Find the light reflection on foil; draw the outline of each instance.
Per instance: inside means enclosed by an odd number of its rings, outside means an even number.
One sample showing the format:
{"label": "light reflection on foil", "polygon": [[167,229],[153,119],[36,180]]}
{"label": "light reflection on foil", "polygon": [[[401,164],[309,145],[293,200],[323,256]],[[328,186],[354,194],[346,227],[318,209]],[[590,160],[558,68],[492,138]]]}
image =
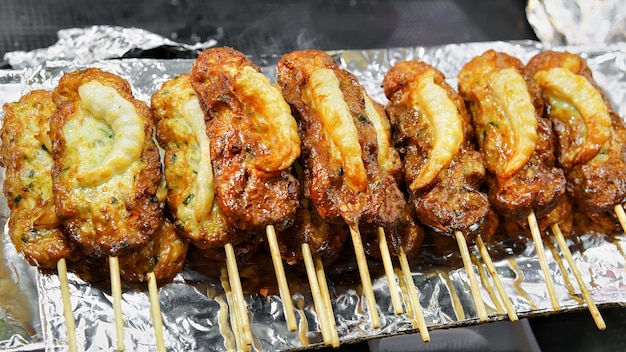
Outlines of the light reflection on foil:
{"label": "light reflection on foil", "polygon": [[586,1],[574,0],[529,0],[526,7],[526,16],[538,38],[546,45],[574,45],[598,43],[614,43],[626,41],[626,3],[622,0]]}
{"label": "light reflection on foil", "polygon": [[[159,293],[167,350],[224,351],[234,346],[234,336],[228,321],[227,300],[218,277],[210,277],[188,267],[173,282],[160,288]],[[542,48],[542,44],[535,42],[492,42],[448,45],[436,47],[334,52],[334,56],[357,77],[376,100],[386,102],[381,88],[382,76],[392,64],[400,60],[419,58],[441,69],[452,86],[456,86],[456,75],[466,61],[488,49],[503,51],[518,57],[525,62]],[[346,261],[341,267],[326,267],[339,337],[342,343],[416,331],[407,314],[395,315],[392,311],[386,278],[381,274],[380,263],[370,259],[370,267],[374,276],[373,285],[381,318],[381,329],[373,329],[369,323],[368,309],[359,286],[354,262]],[[307,282],[290,281],[298,324],[302,330],[291,333],[287,329],[280,298],[271,294],[266,297],[253,290],[245,294],[255,350],[296,350],[322,346],[322,339]],[[426,322],[430,329],[477,324],[478,319],[465,269],[414,261],[412,265],[414,284],[418,291]],[[626,246],[624,235],[612,239],[597,233],[589,233],[570,243],[575,259],[596,302],[600,305],[626,305],[626,256],[618,249]],[[87,351],[112,350],[115,343],[111,297],[106,283],[89,284],[70,273],[70,285],[79,341],[83,341],[81,348]],[[520,318],[553,312],[534,247],[527,239],[526,247],[520,254],[494,262],[506,290]],[[92,65],[118,74],[129,80],[137,97],[146,102],[165,80],[190,70],[193,60],[148,60],[128,59],[97,62]],[[626,116],[626,95],[626,43],[606,46],[566,47],[571,51],[583,54],[587,59],[596,79],[605,89],[621,116]],[[154,337],[145,285],[125,286],[123,298],[125,344],[128,350],[154,349]],[[39,274],[37,279],[42,320],[42,334],[49,351],[64,350],[66,337],[58,279],[54,274]],[[580,291],[574,278],[564,279],[559,269],[565,261],[559,256],[553,257],[548,245],[546,254],[558,297],[563,310],[578,309],[584,306],[580,298]],[[81,65],[50,65],[40,69],[26,71],[25,78],[29,88],[52,88],[63,73],[83,67]],[[507,319],[506,313],[497,309],[501,305],[489,278],[481,278],[481,294],[491,321]],[[245,288],[261,270],[253,266],[241,268]],[[277,57],[265,57],[254,61],[264,63],[264,72],[274,76]],[[297,276],[292,268],[287,267],[288,276]]]}
{"label": "light reflection on foil", "polygon": [[173,41],[156,34],[140,28],[130,28],[102,25],[89,26],[91,27],[62,29],[57,32],[58,41],[52,46],[27,52],[17,51],[6,53],[4,58],[13,68],[17,69],[40,66],[49,62],[89,64],[101,60],[123,57],[133,50],[146,51],[157,48],[161,48],[177,53],[188,52],[192,54],[184,57],[192,57],[200,51],[215,45],[217,41],[213,39],[191,45]]}

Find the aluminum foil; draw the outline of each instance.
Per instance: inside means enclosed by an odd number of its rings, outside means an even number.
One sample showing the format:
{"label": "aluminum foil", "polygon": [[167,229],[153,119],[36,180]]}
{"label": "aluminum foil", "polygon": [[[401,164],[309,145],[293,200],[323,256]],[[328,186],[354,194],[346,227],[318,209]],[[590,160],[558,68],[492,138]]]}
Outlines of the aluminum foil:
{"label": "aluminum foil", "polygon": [[626,2],[619,0],[590,1],[586,0],[529,0],[526,8],[527,18],[536,35],[543,43],[551,45],[574,45],[598,43],[614,43],[626,40]]}
{"label": "aluminum foil", "polygon": [[136,51],[143,52],[159,48],[166,48],[180,56],[181,52],[192,53],[187,57],[192,57],[200,51],[216,44],[216,40],[212,39],[191,45],[173,41],[143,29],[113,26],[100,25],[83,28],[74,28],[64,29],[57,32],[59,40],[52,46],[27,52],[23,51],[7,52],[3,58],[15,69],[39,66],[52,61],[59,61],[58,64],[69,63],[89,64],[95,61],[130,56]]}
{"label": "aluminum foil", "polygon": [[[159,295],[167,349],[173,351],[227,351],[236,347],[228,318],[227,298],[216,272],[223,263],[209,263],[205,269],[190,265],[170,283],[159,288]],[[322,338],[302,264],[287,269],[299,330],[290,333],[286,326],[281,299],[275,293],[269,258],[259,256],[257,264],[240,267],[253,337],[253,351],[297,350],[321,347]],[[473,43],[439,46],[357,51],[340,51],[332,53],[343,66],[354,74],[377,101],[386,102],[381,88],[382,76],[391,65],[400,60],[419,58],[441,69],[452,86],[457,86],[456,75],[464,63],[487,49],[504,51],[525,61],[544,48],[542,43],[529,42],[503,42]],[[388,284],[376,259],[369,261],[381,324],[379,329],[372,329],[352,253],[347,251],[341,263],[326,268],[339,336],[343,344],[372,338],[417,332],[407,314],[395,315],[392,310]],[[462,267],[434,263],[423,256],[411,262],[414,282],[429,330],[479,324],[466,272]],[[569,242],[579,269],[597,305],[626,305],[626,256],[622,249],[626,244],[626,235],[610,237],[598,232],[588,232]],[[517,252],[494,262],[508,294],[520,318],[554,313],[533,244],[527,239],[518,239]],[[81,351],[115,350],[112,300],[107,282],[89,283],[70,273],[71,302],[76,319],[76,330]],[[120,75],[130,82],[137,97],[146,102],[165,80],[190,70],[193,60],[124,59],[101,61],[90,64]],[[587,59],[596,79],[605,89],[620,115],[626,117],[626,43],[597,46],[572,46],[557,48],[579,53]],[[66,350],[66,334],[58,278],[55,274],[38,273],[36,279],[39,301],[32,302],[40,312],[40,325],[36,318],[26,324],[35,328],[29,341],[44,343],[48,351]],[[128,350],[155,350],[155,341],[146,288],[142,285],[125,285],[123,295],[124,341]],[[580,289],[552,240],[547,238],[545,252],[562,311],[585,309]],[[42,67],[24,70],[20,75],[20,83],[10,83],[9,89],[14,97],[36,88],[52,89],[63,73],[84,67],[84,65],[49,62]],[[475,263],[474,269],[480,280],[481,294],[491,321],[508,319],[477,250],[471,248]],[[251,58],[263,67],[265,73],[274,81],[276,57]],[[33,347],[28,340],[9,346],[16,349]],[[402,297],[407,288],[399,282]],[[261,288],[270,288],[267,296]]]}

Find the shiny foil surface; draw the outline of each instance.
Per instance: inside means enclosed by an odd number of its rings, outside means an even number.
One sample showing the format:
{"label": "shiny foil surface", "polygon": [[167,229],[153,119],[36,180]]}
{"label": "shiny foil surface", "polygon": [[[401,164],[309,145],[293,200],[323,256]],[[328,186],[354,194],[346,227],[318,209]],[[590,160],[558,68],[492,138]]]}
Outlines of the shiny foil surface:
{"label": "shiny foil surface", "polygon": [[[235,349],[235,340],[228,317],[228,302],[219,277],[219,269],[226,263],[204,263],[205,265],[190,265],[170,283],[158,288],[167,350],[175,351],[225,351]],[[299,329],[290,333],[286,326],[282,302],[277,292],[269,259],[260,255],[256,264],[242,265],[240,269],[253,337],[253,350],[266,351],[308,349],[323,346],[317,316],[302,264],[286,268]],[[340,64],[356,76],[375,100],[386,102],[381,86],[384,74],[395,62],[415,58],[423,60],[441,70],[453,87],[457,87],[456,74],[467,61],[489,49],[506,52],[519,58],[524,62],[545,47],[540,43],[528,41],[471,43],[440,46],[332,52]],[[388,285],[379,260],[370,258],[369,264],[381,322],[379,330],[371,327],[353,253],[348,250],[340,263],[325,267],[339,336],[341,343],[418,331],[407,314],[395,315],[392,308]],[[458,260],[454,260],[459,251],[452,251],[446,263],[429,258],[427,245],[421,256],[410,261],[414,282],[429,330],[479,324],[467,274]],[[5,232],[3,257],[15,275],[10,277],[24,294],[33,296],[29,309],[41,312],[21,324],[30,328],[30,336],[22,341],[9,338],[0,347],[26,349],[44,344],[49,351],[66,351],[66,335],[58,276],[53,273],[36,273],[14,256]],[[578,267],[597,305],[626,305],[626,256],[622,249],[626,244],[626,236],[610,237],[600,232],[588,232],[567,240]],[[534,246],[528,238],[518,238],[507,242],[487,244],[492,248],[496,267],[519,318],[554,313]],[[114,350],[116,341],[111,294],[108,282],[89,283],[70,273],[69,278],[71,298],[80,350],[91,351]],[[149,103],[151,95],[167,80],[190,70],[194,60],[125,59],[101,61],[88,64],[120,75],[130,82],[137,98]],[[597,82],[603,87],[621,116],[626,117],[626,43],[606,45],[557,47],[581,54],[587,60]],[[156,350],[146,285],[125,285],[123,289],[124,344],[129,351]],[[86,65],[50,62],[40,67],[7,74],[0,88],[10,90],[14,96],[0,99],[15,100],[26,91],[37,88],[52,89],[63,73],[86,67]],[[562,311],[586,309],[580,290],[554,239],[545,239],[545,252]],[[508,318],[476,247],[470,246],[482,296],[491,322]],[[275,64],[279,57],[252,58],[274,82]],[[399,280],[399,293],[405,299],[407,287]],[[32,280],[37,286],[27,284],[24,280]],[[5,204],[2,215],[8,216]]]}
{"label": "shiny foil surface", "polygon": [[582,0],[528,0],[526,10],[527,18],[535,33],[542,43],[552,45],[576,45],[598,43],[614,43],[626,41],[626,2],[619,0],[588,1]]}

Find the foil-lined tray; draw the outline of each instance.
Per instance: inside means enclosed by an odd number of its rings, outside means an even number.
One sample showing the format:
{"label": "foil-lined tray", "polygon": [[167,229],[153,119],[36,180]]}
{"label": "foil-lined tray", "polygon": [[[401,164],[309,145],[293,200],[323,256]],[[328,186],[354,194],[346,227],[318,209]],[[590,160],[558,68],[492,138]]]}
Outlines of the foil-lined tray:
{"label": "foil-lined tray", "polygon": [[[235,346],[234,336],[228,320],[227,301],[217,273],[224,263],[210,263],[205,267],[189,266],[170,283],[158,289],[167,350],[221,351],[232,350]],[[258,263],[240,267],[253,337],[253,351],[297,350],[321,347],[322,340],[317,317],[302,264],[286,268],[296,312],[298,331],[288,332],[281,300],[277,295],[270,262],[261,257]],[[356,76],[375,100],[386,102],[381,86],[384,73],[397,61],[418,58],[439,68],[453,87],[457,87],[456,74],[467,61],[489,49],[507,52],[525,61],[544,48],[539,42],[525,41],[472,43],[426,47],[339,51],[332,53],[341,65]],[[370,258],[369,262],[381,323],[380,329],[372,329],[353,256],[347,251],[343,262],[326,268],[339,336],[342,344],[379,337],[416,332],[416,327],[406,314],[394,315],[388,285],[378,260]],[[34,312],[28,321],[14,322],[13,326],[25,327],[26,336],[0,340],[0,347],[18,350],[44,346],[49,351],[60,351],[66,349],[66,333],[58,278],[55,274],[36,272],[17,257],[7,238],[5,229],[4,263],[12,270],[10,278],[20,291],[33,297],[29,307]],[[414,282],[429,330],[479,324],[466,272],[462,267],[428,260],[423,256],[411,261]],[[626,244],[626,235],[612,236],[591,230],[568,241],[577,265],[598,306],[626,305],[626,255],[622,249]],[[520,318],[554,313],[533,244],[526,238],[517,238],[510,254],[496,259],[495,265],[515,309]],[[89,283],[70,273],[69,280],[79,348],[86,351],[115,350],[115,333],[112,300],[107,282]],[[587,60],[596,80],[606,91],[620,116],[626,117],[626,43],[608,45],[559,47],[554,49],[579,53]],[[152,94],[167,80],[190,70],[193,60],[124,59],[99,61],[89,65],[121,75],[131,83],[136,97],[148,103]],[[146,286],[125,284],[123,293],[124,341],[128,350],[156,350]],[[0,91],[11,92],[6,101],[15,100],[26,91],[37,88],[52,89],[63,73],[86,67],[79,64],[51,64],[18,72],[4,72],[0,78]],[[585,309],[580,289],[552,239],[546,239],[546,255],[562,311]],[[474,269],[480,279],[481,293],[491,322],[508,318],[476,249],[470,247],[475,263]],[[270,79],[275,80],[275,64],[278,57],[252,57]],[[491,245],[507,253],[507,243],[495,243]],[[4,202],[2,220],[6,222],[8,211]],[[400,287],[401,294],[406,293],[406,287]]]}

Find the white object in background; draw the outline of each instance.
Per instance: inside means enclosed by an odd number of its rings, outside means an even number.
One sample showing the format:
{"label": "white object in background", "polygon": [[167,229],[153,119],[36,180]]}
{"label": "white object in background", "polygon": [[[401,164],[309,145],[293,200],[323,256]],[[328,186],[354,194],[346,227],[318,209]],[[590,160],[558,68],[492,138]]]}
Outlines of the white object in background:
{"label": "white object in background", "polygon": [[475,326],[430,331],[431,341],[424,343],[418,334],[408,334],[372,340],[368,342],[371,352],[477,352],[541,352],[527,319],[523,319],[514,323],[505,321],[483,324]]}

